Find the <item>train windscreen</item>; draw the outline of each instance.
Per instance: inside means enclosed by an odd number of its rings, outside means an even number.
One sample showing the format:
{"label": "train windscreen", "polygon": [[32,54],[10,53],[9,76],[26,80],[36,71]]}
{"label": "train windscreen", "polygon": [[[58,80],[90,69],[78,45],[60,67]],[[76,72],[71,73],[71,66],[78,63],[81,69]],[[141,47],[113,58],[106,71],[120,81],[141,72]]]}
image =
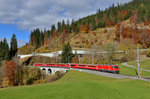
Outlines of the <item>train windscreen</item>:
{"label": "train windscreen", "polygon": [[120,68],[118,66],[114,66],[114,68]]}

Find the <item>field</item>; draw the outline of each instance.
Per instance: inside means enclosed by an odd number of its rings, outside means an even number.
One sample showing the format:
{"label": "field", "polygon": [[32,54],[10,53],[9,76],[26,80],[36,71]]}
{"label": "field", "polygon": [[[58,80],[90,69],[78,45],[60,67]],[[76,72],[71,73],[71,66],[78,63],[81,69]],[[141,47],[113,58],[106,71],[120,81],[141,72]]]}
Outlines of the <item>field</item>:
{"label": "field", "polygon": [[[148,59],[149,60],[144,60],[140,61],[140,67],[144,69],[149,69],[150,71],[150,60]],[[128,64],[133,66],[137,67],[137,61],[132,61],[128,62]]]}
{"label": "field", "polygon": [[[120,74],[130,75],[133,76],[137,76],[137,69],[136,69],[129,67],[123,66],[125,65],[118,64],[120,68]],[[150,78],[150,72],[142,71],[141,77],[142,75],[142,77],[146,77]]]}
{"label": "field", "polygon": [[0,99],[102,99],[100,98],[105,99],[150,99],[150,94],[149,96],[150,88],[150,83],[138,80],[120,79],[116,79],[108,78],[92,74],[75,71],[69,71],[64,77],[57,81],[56,82],[38,85],[26,86],[17,87],[0,89]]}

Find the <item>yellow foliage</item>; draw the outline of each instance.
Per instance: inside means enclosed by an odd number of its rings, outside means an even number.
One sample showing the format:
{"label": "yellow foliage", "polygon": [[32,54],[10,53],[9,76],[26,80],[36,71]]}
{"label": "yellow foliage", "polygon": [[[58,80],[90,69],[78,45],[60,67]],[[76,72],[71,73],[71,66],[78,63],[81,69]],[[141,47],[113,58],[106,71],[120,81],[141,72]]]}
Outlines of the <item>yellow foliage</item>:
{"label": "yellow foliage", "polygon": [[2,84],[3,89],[4,88],[9,86],[9,80],[6,78],[4,78]]}
{"label": "yellow foliage", "polygon": [[19,48],[18,49],[18,53],[21,54],[32,54],[30,53],[34,52],[34,47],[33,47],[29,44],[27,44]]}

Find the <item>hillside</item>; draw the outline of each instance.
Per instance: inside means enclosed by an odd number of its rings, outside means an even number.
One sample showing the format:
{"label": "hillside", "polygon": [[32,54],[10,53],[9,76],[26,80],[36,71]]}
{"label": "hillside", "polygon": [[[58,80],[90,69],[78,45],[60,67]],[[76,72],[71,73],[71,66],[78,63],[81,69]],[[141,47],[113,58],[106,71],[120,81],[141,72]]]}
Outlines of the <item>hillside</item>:
{"label": "hillside", "polygon": [[[55,82],[51,83],[38,85],[28,86],[17,87],[1,89],[0,90],[1,99],[25,99],[29,98],[36,99],[42,99],[40,98],[46,99],[50,99],[48,98],[55,99],[95,99],[102,98],[102,97],[106,99],[120,99],[118,98],[124,99],[128,99],[132,98],[137,99],[149,99],[150,97],[149,95],[150,87],[149,83],[147,82],[135,80],[124,79],[118,80],[120,79],[113,79],[86,73],[74,71],[70,71],[61,79]],[[59,96],[58,94],[59,92]]]}
{"label": "hillside", "polygon": [[99,9],[96,14],[91,15],[80,19],[76,21],[72,20],[72,22],[68,21],[70,20],[59,22],[57,24],[57,29],[55,25],[51,25],[51,30],[46,30],[42,31],[38,28],[32,31],[31,34],[29,44],[27,44],[19,49],[19,53],[22,54],[28,54],[33,52],[50,52],[58,50],[61,50],[63,45],[67,42],[71,42],[71,46],[74,48],[90,48],[94,45],[102,46],[106,44],[111,42],[111,43],[115,42],[120,43],[121,41],[124,42],[124,39],[129,39],[133,40],[134,44],[136,45],[140,44],[141,48],[149,48],[150,44],[149,42],[150,38],[150,8],[149,6],[150,2],[149,0],[134,0],[130,2],[123,5],[113,6],[115,5],[113,5],[103,11]]}

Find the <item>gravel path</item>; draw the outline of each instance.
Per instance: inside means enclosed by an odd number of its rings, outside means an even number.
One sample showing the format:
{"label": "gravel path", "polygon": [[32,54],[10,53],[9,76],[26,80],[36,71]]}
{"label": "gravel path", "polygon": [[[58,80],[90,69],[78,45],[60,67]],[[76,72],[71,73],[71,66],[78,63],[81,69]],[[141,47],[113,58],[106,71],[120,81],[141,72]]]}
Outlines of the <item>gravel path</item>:
{"label": "gravel path", "polygon": [[140,79],[136,76],[129,76],[120,74],[116,74],[103,72],[90,70],[81,69],[77,69],[71,68],[71,70],[77,70],[83,72],[85,72],[98,75],[112,78],[122,79],[126,78],[133,79],[137,79],[146,81],[150,82],[150,79],[142,78]]}

